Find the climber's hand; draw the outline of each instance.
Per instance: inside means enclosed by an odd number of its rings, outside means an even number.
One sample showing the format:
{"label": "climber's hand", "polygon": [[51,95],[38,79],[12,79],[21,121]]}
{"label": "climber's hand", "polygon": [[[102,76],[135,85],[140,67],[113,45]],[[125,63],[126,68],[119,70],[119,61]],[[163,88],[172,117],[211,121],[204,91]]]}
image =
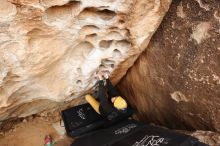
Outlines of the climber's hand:
{"label": "climber's hand", "polygon": [[104,75],[102,71],[99,71],[98,74],[99,80],[103,80],[104,79]]}
{"label": "climber's hand", "polygon": [[106,79],[110,78],[109,77],[110,72],[109,71],[105,71],[104,74],[104,78]]}

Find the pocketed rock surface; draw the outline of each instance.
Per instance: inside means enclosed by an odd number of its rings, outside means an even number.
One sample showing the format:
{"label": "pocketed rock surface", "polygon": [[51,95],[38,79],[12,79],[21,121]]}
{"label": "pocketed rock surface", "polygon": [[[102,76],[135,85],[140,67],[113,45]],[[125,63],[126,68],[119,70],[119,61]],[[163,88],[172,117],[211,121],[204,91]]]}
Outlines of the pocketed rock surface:
{"label": "pocketed rock surface", "polygon": [[99,68],[108,69],[111,73],[113,82],[116,83],[124,76],[127,70],[146,47],[152,35],[156,30],[169,7],[171,0],[163,1],[153,0],[149,1],[141,0],[132,0],[128,1],[124,0],[82,0],[84,1],[60,0],[1,0],[0,11],[0,121],[14,117],[24,117],[46,110],[57,107],[55,103],[69,101],[75,98],[81,97],[92,89],[96,82],[95,73]]}

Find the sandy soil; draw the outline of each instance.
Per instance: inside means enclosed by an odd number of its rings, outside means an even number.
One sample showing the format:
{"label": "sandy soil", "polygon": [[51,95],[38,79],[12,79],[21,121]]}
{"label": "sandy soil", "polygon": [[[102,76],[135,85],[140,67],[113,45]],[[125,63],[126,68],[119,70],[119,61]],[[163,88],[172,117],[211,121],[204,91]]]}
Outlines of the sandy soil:
{"label": "sandy soil", "polygon": [[43,146],[44,144],[44,139],[45,135],[49,134],[56,142],[55,146],[70,146],[73,140],[72,139],[65,136],[59,135],[57,131],[53,128],[52,124],[50,121],[46,121],[40,118],[36,118],[30,121],[25,121],[20,123],[16,125],[14,129],[5,133],[5,135],[0,137],[0,146]]}

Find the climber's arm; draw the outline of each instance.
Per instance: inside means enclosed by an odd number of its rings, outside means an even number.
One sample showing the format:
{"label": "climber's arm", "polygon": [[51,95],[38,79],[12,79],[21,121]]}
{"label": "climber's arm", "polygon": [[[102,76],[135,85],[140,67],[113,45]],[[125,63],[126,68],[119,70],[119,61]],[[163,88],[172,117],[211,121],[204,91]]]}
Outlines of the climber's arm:
{"label": "climber's arm", "polygon": [[99,84],[98,91],[98,95],[97,96],[101,103],[104,102],[108,102],[108,98],[105,92],[106,90],[105,89],[104,82],[105,81],[101,80],[97,83]]}
{"label": "climber's arm", "polygon": [[108,96],[109,94],[110,98],[120,96],[120,95],[117,89],[115,88],[117,87],[114,87],[110,80],[111,79],[106,79],[107,86],[108,92]]}

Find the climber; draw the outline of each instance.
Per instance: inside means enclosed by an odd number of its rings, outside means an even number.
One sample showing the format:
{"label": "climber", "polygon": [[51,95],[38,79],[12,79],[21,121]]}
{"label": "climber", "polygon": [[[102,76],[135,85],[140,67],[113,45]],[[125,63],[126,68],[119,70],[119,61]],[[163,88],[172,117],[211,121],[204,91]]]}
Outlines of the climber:
{"label": "climber", "polygon": [[[93,97],[90,95],[86,95],[86,100],[93,108],[96,112],[111,121],[113,121],[120,117],[120,113],[125,113],[127,109],[127,102],[122,98],[117,90],[112,84],[108,77],[108,74],[102,71],[99,71],[98,75],[99,79],[98,84],[98,93],[97,97],[99,100],[99,102]],[[107,89],[108,97],[106,94],[106,87]],[[105,84],[106,82],[106,86],[105,88]],[[110,101],[109,99],[110,97]]]}

